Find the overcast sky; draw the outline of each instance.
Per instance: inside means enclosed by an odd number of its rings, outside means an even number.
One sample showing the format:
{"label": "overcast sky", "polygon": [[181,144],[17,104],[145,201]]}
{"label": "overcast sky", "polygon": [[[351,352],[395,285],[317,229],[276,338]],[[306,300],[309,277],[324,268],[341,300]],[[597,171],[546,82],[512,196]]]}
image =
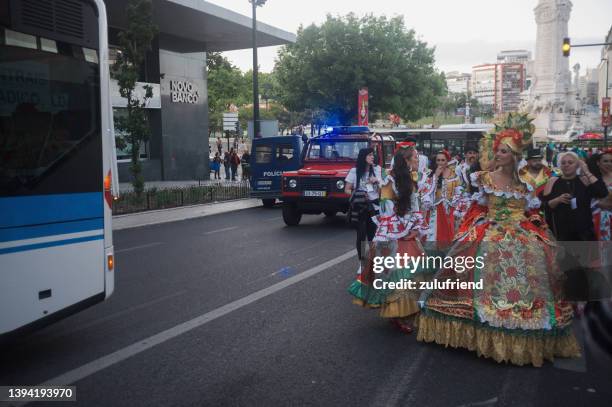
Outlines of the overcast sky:
{"label": "overcast sky", "polygon": [[[436,47],[436,65],[440,71],[458,70],[464,72],[471,72],[471,67],[481,63],[494,62],[498,51],[506,49],[527,49],[533,52],[535,48],[536,27],[533,9],[538,4],[538,0],[320,0],[267,0],[266,4],[258,9],[258,20],[287,31],[295,33],[300,25],[320,24],[325,20],[326,14],[341,15],[353,12],[360,16],[369,13],[388,16],[403,15],[407,27],[415,30],[420,39]],[[574,0],[569,25],[569,34],[573,43],[602,42],[612,24],[612,0]],[[596,67],[600,59],[601,47],[572,48],[570,66],[580,62],[584,74],[584,67]],[[248,0],[206,0],[244,15],[251,16],[251,6]],[[251,49],[224,53],[232,62],[244,71],[252,68]],[[278,47],[259,48],[259,63],[262,70],[268,72],[272,70]]]}

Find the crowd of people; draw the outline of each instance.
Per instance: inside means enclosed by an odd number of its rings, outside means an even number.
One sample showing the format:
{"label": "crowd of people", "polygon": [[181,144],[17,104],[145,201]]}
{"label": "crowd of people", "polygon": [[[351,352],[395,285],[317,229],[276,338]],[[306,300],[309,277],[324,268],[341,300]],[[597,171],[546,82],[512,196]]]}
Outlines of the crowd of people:
{"label": "crowd of people", "polygon": [[243,139],[235,138],[231,146],[223,152],[223,143],[221,138],[217,138],[215,154],[211,161],[210,167],[214,180],[222,180],[221,167],[223,166],[224,170],[225,180],[237,181],[239,178],[238,168],[241,167],[242,179],[244,181],[250,180],[250,160],[251,156],[247,147]]}
{"label": "crowd of people", "polygon": [[[361,149],[355,168],[345,177],[346,192],[351,194],[351,218],[357,226],[357,247],[360,263],[357,277],[348,288],[355,303],[367,308],[378,308],[381,315],[406,334],[417,330],[417,340],[464,348],[500,362],[538,366],[557,357],[578,357],[581,351],[571,327],[574,315],[592,296],[585,270],[599,270],[610,263],[610,245],[597,243],[611,240],[612,202],[612,150],[594,151],[584,154],[548,146],[545,152],[532,147],[533,124],[524,115],[510,115],[479,143],[465,146],[462,158],[445,151],[436,152],[427,167],[422,166],[423,157],[414,146],[399,149],[394,156],[391,170],[387,172],[375,165],[373,149]],[[462,267],[450,266],[403,268],[396,265],[375,271],[376,257],[417,256],[431,255],[453,260],[479,257],[485,260],[480,266]],[[593,251],[586,268],[583,255],[561,250],[564,242],[585,243]],[[445,287],[415,283],[436,281],[482,282],[481,288]],[[604,275],[598,282],[600,291],[598,299],[610,298],[609,283]],[[574,260],[584,267],[581,275],[560,265],[561,254],[564,266]],[[396,283],[403,281],[415,282],[411,289]],[[585,291],[567,293],[583,283]]]}

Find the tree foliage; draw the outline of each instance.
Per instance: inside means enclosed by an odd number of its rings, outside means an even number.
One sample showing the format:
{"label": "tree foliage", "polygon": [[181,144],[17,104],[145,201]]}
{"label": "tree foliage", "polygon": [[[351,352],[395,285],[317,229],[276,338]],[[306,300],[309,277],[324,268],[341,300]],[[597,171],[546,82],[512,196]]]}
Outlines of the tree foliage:
{"label": "tree foliage", "polygon": [[357,94],[360,87],[368,87],[370,95],[369,107],[371,114],[394,113],[405,119],[415,119],[431,111],[437,104],[437,97],[445,93],[445,83],[442,76],[434,69],[434,49],[416,38],[415,32],[405,27],[403,17],[377,17],[370,15],[360,18],[349,14],[343,17],[335,17],[328,15],[326,20],[321,26],[313,25],[298,28],[297,41],[280,49],[274,72],[281,91],[280,100],[289,110],[323,109],[343,124],[354,122],[357,116]]}
{"label": "tree foliage", "polygon": [[117,80],[120,94],[127,102],[127,116],[114,118],[117,130],[123,135],[116,138],[118,148],[124,148],[129,145],[131,152],[131,165],[130,170],[132,174],[134,190],[138,195],[142,194],[144,187],[144,180],[141,173],[142,169],[139,158],[141,145],[147,141],[150,135],[150,129],[145,108],[149,99],[153,96],[152,86],[143,85],[144,94],[139,97],[135,90],[139,75],[140,69],[143,63],[146,52],[151,48],[151,42],[158,29],[153,25],[152,20],[151,0],[128,0],[126,7],[126,12],[128,24],[127,29],[119,33],[119,43],[121,50],[111,70],[112,77]]}
{"label": "tree foliage", "polygon": [[219,53],[208,53],[207,58],[208,80],[209,125],[209,130],[210,134],[223,129],[222,113],[228,111],[232,104],[239,106],[244,102],[245,84],[242,72]]}

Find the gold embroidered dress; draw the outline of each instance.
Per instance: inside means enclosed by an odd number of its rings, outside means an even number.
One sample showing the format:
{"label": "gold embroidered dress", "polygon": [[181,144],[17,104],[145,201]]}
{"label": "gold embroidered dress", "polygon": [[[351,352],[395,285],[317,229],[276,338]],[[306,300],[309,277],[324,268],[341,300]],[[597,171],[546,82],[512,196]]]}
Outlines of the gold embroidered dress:
{"label": "gold embroidered dress", "polygon": [[471,174],[472,184],[479,188],[473,208],[459,229],[448,255],[456,258],[462,256],[483,257],[483,268],[473,267],[462,272],[443,268],[435,277],[440,281],[453,281],[482,282],[482,289],[435,289],[427,294],[419,322],[418,340],[471,350],[482,356],[519,365],[530,364],[540,367],[545,359],[552,360],[555,356],[570,357],[580,356],[579,347],[571,330],[572,307],[558,298],[559,276],[555,261],[555,242],[537,214],[539,203],[530,184],[524,183],[517,189],[506,191],[496,189],[488,171]]}

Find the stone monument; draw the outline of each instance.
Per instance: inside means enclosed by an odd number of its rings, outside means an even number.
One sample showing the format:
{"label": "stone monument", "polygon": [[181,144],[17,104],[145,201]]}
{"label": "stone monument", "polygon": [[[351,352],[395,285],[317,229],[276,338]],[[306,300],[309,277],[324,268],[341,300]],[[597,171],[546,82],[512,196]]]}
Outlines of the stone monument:
{"label": "stone monument", "polygon": [[567,134],[572,122],[570,115],[570,110],[573,106],[571,82],[571,75],[569,67],[569,59],[563,56],[561,49],[563,38],[568,36],[568,25],[572,4],[570,0],[539,0],[539,5],[534,9],[537,26],[537,32],[534,71],[534,82],[531,86],[527,105],[525,109],[535,117],[534,123],[536,127],[534,138],[541,141],[552,139],[560,141],[567,141]]}

